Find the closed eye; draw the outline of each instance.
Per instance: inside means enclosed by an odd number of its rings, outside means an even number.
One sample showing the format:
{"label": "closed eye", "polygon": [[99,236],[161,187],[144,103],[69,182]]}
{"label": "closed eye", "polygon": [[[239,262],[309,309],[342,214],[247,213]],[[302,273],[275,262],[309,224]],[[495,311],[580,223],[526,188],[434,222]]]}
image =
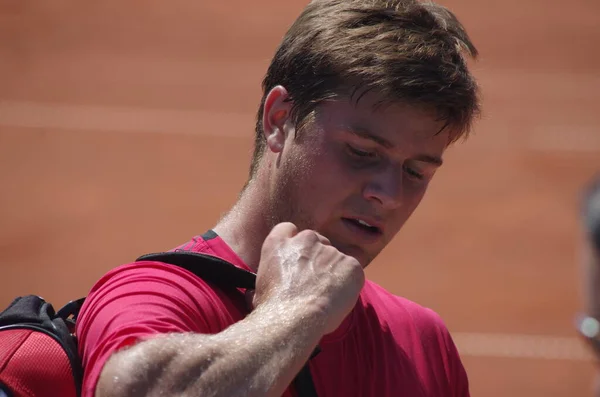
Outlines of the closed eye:
{"label": "closed eye", "polygon": [[351,145],[347,145],[348,150],[350,154],[354,157],[364,159],[374,158],[378,155],[374,152],[366,151],[364,151],[356,148]]}
{"label": "closed eye", "polygon": [[417,179],[420,180],[424,179],[424,175],[418,171],[413,168],[409,167],[410,166],[405,166],[404,168],[407,173],[412,177]]}

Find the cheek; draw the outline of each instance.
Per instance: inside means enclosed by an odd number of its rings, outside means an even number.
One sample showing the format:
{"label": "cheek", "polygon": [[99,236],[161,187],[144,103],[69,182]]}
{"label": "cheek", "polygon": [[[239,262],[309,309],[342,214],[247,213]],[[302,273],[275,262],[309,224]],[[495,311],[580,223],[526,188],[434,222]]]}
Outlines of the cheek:
{"label": "cheek", "polygon": [[416,186],[412,192],[408,200],[412,203],[411,207],[416,208],[421,202],[425,195],[427,188],[427,186],[423,184],[423,185]]}
{"label": "cheek", "polygon": [[395,211],[393,217],[394,221],[393,228],[395,234],[411,216],[420,204],[424,196],[425,190],[423,187],[415,186],[410,186],[412,187],[405,186],[400,206]]}
{"label": "cheek", "polygon": [[349,172],[331,159],[324,159],[320,156],[308,173],[302,175],[299,188],[305,204],[312,213],[321,220],[334,216],[341,208],[348,199],[359,194],[361,190],[357,175]]}
{"label": "cheek", "polygon": [[359,172],[350,168],[342,161],[338,158],[338,154],[333,148],[322,153],[317,153],[307,156],[312,165],[310,173],[306,178],[312,189],[317,190],[322,189],[329,195],[334,196],[338,196],[350,191],[355,190],[360,178]]}
{"label": "cheek", "polygon": [[428,183],[424,181],[419,181],[408,179],[408,177],[404,177],[406,178],[403,183],[403,191],[404,201],[408,207],[417,207],[424,197],[426,193],[428,187]]}

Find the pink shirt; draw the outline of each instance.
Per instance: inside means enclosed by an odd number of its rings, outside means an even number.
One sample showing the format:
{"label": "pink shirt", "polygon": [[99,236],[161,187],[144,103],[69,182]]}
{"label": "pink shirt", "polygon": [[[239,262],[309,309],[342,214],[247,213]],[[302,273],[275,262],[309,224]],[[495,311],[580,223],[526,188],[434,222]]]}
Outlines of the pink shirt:
{"label": "pink shirt", "polygon": [[[456,348],[444,323],[436,313],[413,302],[391,294],[373,282],[367,281],[355,308],[336,331],[323,337],[320,344],[321,351],[310,363],[311,372],[319,396],[396,397],[469,397],[468,380]],[[110,355],[119,349],[156,334],[178,332],[217,333],[243,318],[247,313],[245,300],[242,294],[226,295],[184,269],[155,262],[142,262],[123,265],[111,270],[94,285],[79,316],[76,329],[84,370],[82,397],[92,397],[103,366]],[[246,270],[250,270],[222,239],[211,231],[177,248],[214,255]],[[294,396],[290,391],[285,396]]]}

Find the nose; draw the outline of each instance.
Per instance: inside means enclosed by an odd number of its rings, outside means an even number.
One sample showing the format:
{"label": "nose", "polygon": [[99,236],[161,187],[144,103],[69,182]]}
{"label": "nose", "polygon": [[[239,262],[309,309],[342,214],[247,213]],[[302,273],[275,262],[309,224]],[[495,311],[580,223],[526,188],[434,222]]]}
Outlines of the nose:
{"label": "nose", "polygon": [[363,195],[368,201],[375,201],[382,205],[386,209],[394,209],[400,206],[402,202],[403,188],[403,175],[402,170],[398,171],[392,167],[389,167],[384,170],[382,170],[370,178],[364,188]]}

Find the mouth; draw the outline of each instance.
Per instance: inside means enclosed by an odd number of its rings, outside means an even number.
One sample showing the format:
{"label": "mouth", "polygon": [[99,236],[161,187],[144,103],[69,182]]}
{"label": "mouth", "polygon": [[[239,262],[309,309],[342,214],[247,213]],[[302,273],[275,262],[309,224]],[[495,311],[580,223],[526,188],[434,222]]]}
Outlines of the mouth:
{"label": "mouth", "polygon": [[370,222],[364,219],[358,218],[342,218],[342,220],[346,226],[356,234],[365,239],[372,241],[380,237],[383,233],[381,226]]}

